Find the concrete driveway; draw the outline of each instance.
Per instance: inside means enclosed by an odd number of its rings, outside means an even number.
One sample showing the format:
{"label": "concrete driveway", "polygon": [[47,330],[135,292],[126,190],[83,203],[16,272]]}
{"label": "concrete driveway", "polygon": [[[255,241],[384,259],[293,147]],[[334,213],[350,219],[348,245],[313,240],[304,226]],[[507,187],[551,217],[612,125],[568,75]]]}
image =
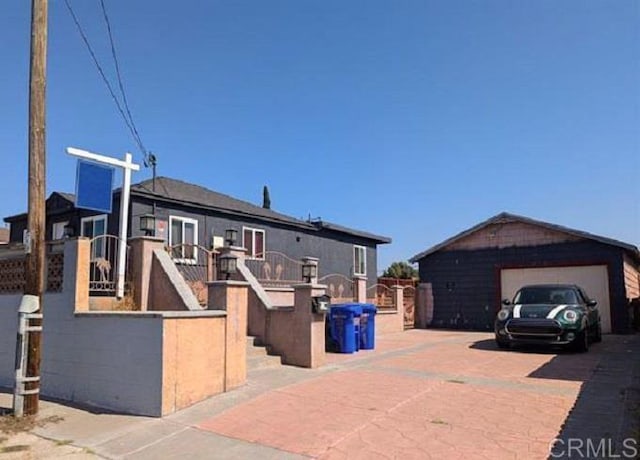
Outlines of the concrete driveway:
{"label": "concrete driveway", "polygon": [[[37,435],[64,441],[106,458],[325,458],[508,459],[587,458],[587,444],[592,444],[592,453],[617,454],[632,453],[630,436],[637,433],[636,421],[640,391],[640,338],[636,336],[608,336],[584,355],[553,350],[497,350],[490,334],[427,330],[417,330],[379,337],[376,350],[349,355],[330,355],[330,364],[317,371],[285,367],[252,372],[246,387],[212,399],[160,420],[109,414],[90,413],[46,402],[43,415],[57,414],[65,420],[33,430]],[[555,451],[549,451],[555,440]]]}

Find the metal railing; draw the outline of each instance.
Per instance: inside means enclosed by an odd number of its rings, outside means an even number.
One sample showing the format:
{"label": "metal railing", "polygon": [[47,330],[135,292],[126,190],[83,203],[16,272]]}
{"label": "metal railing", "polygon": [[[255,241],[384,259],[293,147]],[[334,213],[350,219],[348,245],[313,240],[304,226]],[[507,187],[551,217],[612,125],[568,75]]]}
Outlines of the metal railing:
{"label": "metal railing", "polygon": [[342,303],[353,302],[355,297],[354,283],[353,279],[347,277],[341,274],[332,273],[324,276],[318,279],[318,284],[322,284],[327,286],[327,294],[331,296],[331,303],[335,304]]}
{"label": "metal railing", "polygon": [[404,322],[405,329],[410,329],[415,327],[415,315],[416,293],[416,288],[412,286],[404,286],[403,291]]}
{"label": "metal railing", "polygon": [[[129,247],[126,242],[121,241],[117,236],[105,234],[97,236],[91,240],[90,251],[89,284],[90,295],[115,295],[117,287],[117,272],[119,252],[119,244],[126,244],[125,257],[125,275],[128,271]],[[128,283],[125,283],[125,291],[128,291]]]}
{"label": "metal railing", "polygon": [[263,259],[245,259],[245,265],[261,284],[265,286],[287,286],[302,282],[302,262],[293,259],[280,252],[266,251]]}
{"label": "metal railing", "polygon": [[217,252],[198,245],[188,244],[181,244],[165,248],[169,254],[170,254],[177,268],[196,297],[200,305],[205,306],[208,304],[208,288],[207,283],[216,279],[216,260]]}
{"label": "metal railing", "polygon": [[367,302],[372,303],[377,306],[378,309],[383,310],[396,310],[396,306],[394,304],[393,294],[392,289],[385,285],[381,284],[376,284],[371,286],[367,287],[366,294]]}

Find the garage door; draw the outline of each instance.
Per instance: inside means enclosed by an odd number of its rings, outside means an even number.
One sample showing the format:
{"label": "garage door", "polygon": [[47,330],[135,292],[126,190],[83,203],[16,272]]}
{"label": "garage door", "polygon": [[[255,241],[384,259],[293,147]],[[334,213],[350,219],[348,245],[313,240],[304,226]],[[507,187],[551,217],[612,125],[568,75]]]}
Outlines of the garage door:
{"label": "garage door", "polygon": [[602,320],[602,329],[606,334],[611,332],[608,272],[606,265],[595,265],[591,266],[576,266],[540,268],[514,269],[501,269],[501,284],[502,298],[512,299],[516,292],[521,286],[529,284],[552,284],[556,283],[565,284],[576,284],[582,287],[591,298],[597,301]]}

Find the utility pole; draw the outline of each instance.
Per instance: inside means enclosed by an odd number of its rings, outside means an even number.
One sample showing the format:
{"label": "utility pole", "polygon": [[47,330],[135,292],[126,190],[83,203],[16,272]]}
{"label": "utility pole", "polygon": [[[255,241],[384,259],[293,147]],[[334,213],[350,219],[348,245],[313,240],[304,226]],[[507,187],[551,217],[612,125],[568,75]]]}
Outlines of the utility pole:
{"label": "utility pole", "polygon": [[[29,104],[29,148],[28,197],[28,226],[25,294],[38,296],[40,309],[36,313],[42,314],[42,296],[44,285],[45,253],[45,168],[46,164],[45,109],[47,39],[48,0],[32,0]],[[28,331],[27,361],[24,397],[24,415],[37,415],[39,399],[41,348],[41,331],[37,330],[42,324],[42,319],[31,320],[32,330]]]}

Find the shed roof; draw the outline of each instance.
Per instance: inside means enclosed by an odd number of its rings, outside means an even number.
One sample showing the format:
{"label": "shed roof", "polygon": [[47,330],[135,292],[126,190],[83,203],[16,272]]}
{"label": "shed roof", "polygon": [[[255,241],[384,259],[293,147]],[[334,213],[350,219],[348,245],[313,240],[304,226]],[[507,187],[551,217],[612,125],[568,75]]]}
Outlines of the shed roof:
{"label": "shed roof", "polygon": [[609,245],[619,247],[633,254],[636,258],[640,259],[640,252],[636,246],[613,239],[566,227],[538,220],[523,216],[502,212],[438,244],[412,257],[409,261],[414,263],[458,241],[463,238],[476,232],[490,225],[518,222],[537,226],[583,238]]}

